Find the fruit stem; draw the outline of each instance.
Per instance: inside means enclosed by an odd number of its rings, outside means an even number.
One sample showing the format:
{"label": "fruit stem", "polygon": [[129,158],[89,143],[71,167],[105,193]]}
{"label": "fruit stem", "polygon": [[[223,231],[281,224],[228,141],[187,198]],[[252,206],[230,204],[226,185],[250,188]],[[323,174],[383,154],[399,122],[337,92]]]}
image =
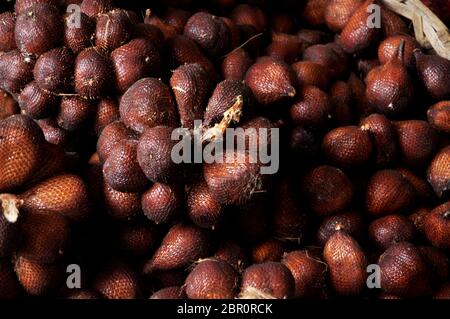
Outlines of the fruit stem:
{"label": "fruit stem", "polygon": [[398,58],[400,62],[401,60],[401,63],[404,63],[404,56],[405,44],[405,40],[401,40],[401,41],[398,48]]}
{"label": "fruit stem", "polygon": [[239,122],[242,115],[243,98],[240,94],[239,96],[237,96],[233,105],[223,114],[223,118],[220,123],[215,125],[211,128],[207,128],[205,132],[202,137],[202,141],[208,141],[215,140],[219,137],[223,135],[228,127],[229,127],[231,123],[235,123]]}
{"label": "fruit stem", "polygon": [[1,205],[5,219],[9,222],[14,224],[17,220],[19,216],[19,209],[23,204],[23,200],[19,199],[17,196],[10,194],[0,194],[0,199]]}

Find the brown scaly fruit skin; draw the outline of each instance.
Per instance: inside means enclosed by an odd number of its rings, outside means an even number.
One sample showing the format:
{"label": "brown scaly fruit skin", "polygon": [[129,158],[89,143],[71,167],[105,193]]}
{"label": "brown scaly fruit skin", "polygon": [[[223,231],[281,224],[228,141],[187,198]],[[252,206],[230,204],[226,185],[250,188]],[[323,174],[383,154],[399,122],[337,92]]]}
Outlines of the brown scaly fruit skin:
{"label": "brown scaly fruit skin", "polygon": [[284,264],[277,262],[268,262],[260,264],[255,264],[247,268],[242,275],[240,299],[283,299],[292,298],[294,294],[295,284],[294,279],[290,271]]}
{"label": "brown scaly fruit skin", "polygon": [[85,13],[87,15],[92,18],[96,18],[99,14],[106,13],[114,8],[113,6],[113,2],[110,0],[84,0],[81,4],[81,12]]}
{"label": "brown scaly fruit skin", "polygon": [[113,148],[119,144],[124,140],[136,138],[136,134],[132,130],[127,128],[122,122],[116,121],[107,125],[102,131],[98,139],[97,144],[97,152],[101,161],[104,162],[109,156]]}
{"label": "brown scaly fruit skin", "polygon": [[332,104],[327,94],[317,87],[308,85],[302,88],[299,93],[299,100],[291,106],[290,113],[291,119],[298,125],[313,127],[325,127],[329,124],[332,117]]}
{"label": "brown scaly fruit skin", "polygon": [[238,272],[242,272],[242,270],[246,267],[248,263],[248,259],[247,255],[242,246],[233,240],[225,238],[221,240],[215,253],[214,258],[225,261],[226,262],[235,268]]}
{"label": "brown scaly fruit skin", "polygon": [[427,170],[427,179],[433,188],[436,194],[440,197],[447,191],[450,189],[450,171],[448,168],[448,164],[450,160],[450,145],[440,150],[433,159],[430,164]]}
{"label": "brown scaly fruit skin", "polygon": [[187,266],[191,263],[201,258],[205,257],[209,249],[208,236],[204,231],[194,226],[182,224],[175,224],[169,231],[164,238],[160,246],[154,254],[151,260],[146,263],[144,267],[144,273],[150,273],[156,270],[171,270]]}
{"label": "brown scaly fruit skin", "polygon": [[186,294],[189,299],[233,299],[237,295],[239,287],[239,278],[238,274],[233,267],[224,261],[211,259],[206,259],[198,263],[188,276],[185,283]]}
{"label": "brown scaly fruit skin", "polygon": [[401,173],[395,170],[380,170],[373,175],[369,181],[366,193],[366,207],[368,212],[373,215],[384,215],[398,213],[408,208],[414,200],[415,192],[411,184],[403,177]]}
{"label": "brown scaly fruit skin", "polygon": [[14,33],[15,21],[15,15],[11,12],[5,12],[0,14],[0,52],[7,52],[12,50],[16,48]]}
{"label": "brown scaly fruit skin", "polygon": [[226,79],[243,80],[247,71],[253,63],[253,60],[245,50],[241,48],[234,50],[227,55],[224,59],[222,63],[222,76]]}
{"label": "brown scaly fruit skin", "polygon": [[106,50],[113,50],[119,47],[127,42],[130,38],[132,34],[132,27],[130,19],[125,10],[118,9],[114,9],[106,13],[102,13],[97,17],[96,21],[95,42],[96,46]]}
{"label": "brown scaly fruit skin", "polygon": [[212,86],[208,73],[200,64],[187,64],[179,67],[174,71],[170,80],[170,85],[175,97],[182,127],[193,129],[194,127],[194,121],[203,119],[205,108]]}
{"label": "brown scaly fruit skin", "polygon": [[41,54],[57,46],[60,40],[63,29],[62,19],[56,7],[45,3],[43,4],[38,4],[24,11],[18,15],[16,19],[15,36],[17,47],[23,54],[39,56]]}
{"label": "brown scaly fruit skin", "polygon": [[216,200],[205,182],[201,181],[193,184],[187,195],[187,208],[190,219],[195,224],[200,227],[213,229],[220,224],[224,216],[223,216],[225,211],[223,206]]}
{"label": "brown scaly fruit skin", "polygon": [[22,110],[27,115],[35,119],[42,119],[47,117],[51,115],[55,110],[59,102],[57,97],[43,90],[37,85],[36,81],[32,81],[25,86],[18,97],[18,102]]}
{"label": "brown scaly fruit skin", "polygon": [[320,245],[324,246],[330,237],[335,233],[339,231],[343,231],[351,236],[356,239],[360,239],[364,234],[366,230],[366,222],[364,217],[361,213],[354,211],[349,211],[330,216],[323,219],[321,224],[318,229],[317,234],[317,239]]}
{"label": "brown scaly fruit skin", "polygon": [[409,243],[403,242],[392,245],[380,257],[378,263],[381,270],[381,288],[387,293],[402,297],[414,297],[426,295],[429,291],[429,270],[417,247]]}
{"label": "brown scaly fruit skin", "polygon": [[437,207],[426,217],[425,224],[425,234],[430,243],[434,246],[439,248],[446,249],[450,249],[450,202],[447,202]]}
{"label": "brown scaly fruit skin", "polygon": [[18,104],[13,97],[6,92],[2,90],[0,90],[0,120],[6,119],[8,117],[15,114],[18,114],[20,110]]}
{"label": "brown scaly fruit skin", "polygon": [[310,26],[317,27],[325,24],[325,12],[328,4],[328,0],[308,0],[306,3],[303,13],[303,17],[305,20]]}
{"label": "brown scaly fruit skin", "polygon": [[182,288],[181,288],[177,286],[173,286],[171,287],[167,287],[159,290],[154,293],[150,296],[150,299],[185,299],[185,293]]}
{"label": "brown scaly fruit skin", "polygon": [[119,108],[121,119],[126,126],[142,134],[145,129],[154,127],[160,125],[164,125],[176,127],[178,122],[175,102],[168,87],[160,80],[152,78],[144,78],[134,83],[124,94],[121,99]]}
{"label": "brown scaly fruit skin", "polygon": [[6,53],[0,55],[0,75],[2,80],[0,82],[0,89],[1,89],[13,95],[14,96],[20,94],[21,90],[25,87],[27,83],[31,81],[33,77],[32,73],[35,61],[29,57],[23,57],[18,50],[13,50]]}
{"label": "brown scaly fruit skin", "polygon": [[159,230],[151,223],[143,223],[139,221],[132,224],[126,225],[123,226],[118,235],[118,243],[119,247],[123,249],[127,253],[132,256],[145,257],[159,242]]}
{"label": "brown scaly fruit skin", "polygon": [[450,101],[442,101],[430,107],[427,112],[428,122],[434,129],[445,134],[450,134]]}
{"label": "brown scaly fruit skin", "polygon": [[285,245],[280,241],[276,239],[268,239],[258,244],[253,247],[251,252],[252,258],[253,263],[257,264],[258,263],[262,263],[271,261],[276,262],[280,261],[283,255],[286,251]]}
{"label": "brown scaly fruit skin", "polygon": [[139,279],[136,273],[130,266],[123,264],[114,264],[106,267],[98,274],[94,281],[94,286],[96,291],[108,299],[137,299],[140,295]]}
{"label": "brown scaly fruit skin", "polygon": [[325,11],[325,20],[328,27],[333,31],[337,32],[342,30],[351,18],[357,9],[363,4],[364,0],[332,0],[328,2]]}
{"label": "brown scaly fruit skin", "polygon": [[450,85],[448,85],[450,78],[450,61],[437,55],[426,55],[416,49],[415,53],[418,76],[429,95],[436,100],[442,100],[450,98]]}
{"label": "brown scaly fruit skin", "polygon": [[369,226],[368,231],[369,237],[373,243],[377,248],[381,250],[385,250],[395,243],[405,241],[409,242],[413,242],[415,235],[415,228],[413,222],[406,217],[398,215],[389,215],[380,218],[372,222]]}
{"label": "brown scaly fruit skin", "polygon": [[177,185],[171,185],[159,183],[154,183],[147,191],[142,194],[141,201],[142,209],[144,212],[145,216],[157,224],[167,223],[174,220],[177,216],[183,203],[183,198],[181,191]]}
{"label": "brown scaly fruit skin", "polygon": [[88,16],[82,12],[80,14],[80,23],[79,28],[76,24],[72,23],[73,15],[72,13],[66,13],[64,16],[64,45],[71,49],[75,54],[80,52],[90,46],[95,35],[95,22]]}
{"label": "brown scaly fruit skin", "polygon": [[298,250],[285,254],[281,262],[288,267],[294,277],[295,285],[295,290],[294,297],[299,298],[317,298],[322,297],[327,285],[326,281],[327,271],[327,266],[319,257],[315,255],[313,251],[303,250],[305,251]]}
{"label": "brown scaly fruit skin", "polygon": [[327,68],[320,64],[314,62],[306,61],[300,61],[293,64],[292,68],[295,73],[297,77],[298,82],[300,86],[305,86],[310,85],[315,86],[323,90],[327,88],[329,84],[330,79],[329,78],[329,72]]}
{"label": "brown scaly fruit skin", "polygon": [[295,97],[296,93],[296,81],[295,74],[289,66],[282,61],[269,57],[262,57],[256,61],[256,63],[251,66],[247,72],[245,79],[246,84],[250,87],[257,101],[264,106],[291,98]]}
{"label": "brown scaly fruit skin", "polygon": [[303,188],[306,200],[308,201],[310,207],[316,214],[325,216],[346,208],[352,200],[353,194],[353,187],[351,182],[345,174],[340,170],[331,166],[319,166],[310,171],[305,177],[303,183]]}
{"label": "brown scaly fruit skin", "polygon": [[361,293],[366,286],[366,269],[368,262],[364,252],[356,241],[349,235],[342,231],[338,231],[329,238],[325,245],[323,253],[324,261],[328,264],[330,275],[331,283],[335,291],[340,295],[357,295]]}
{"label": "brown scaly fruit skin", "polygon": [[116,190],[111,187],[106,183],[104,183],[103,190],[103,199],[105,204],[105,208],[108,214],[115,219],[120,220],[127,220],[132,219],[138,216],[142,215],[140,201],[140,193],[121,192]]}
{"label": "brown scaly fruit skin", "polygon": [[341,33],[339,41],[346,52],[350,54],[360,53],[367,49],[372,45],[373,45],[378,38],[379,34],[379,28],[372,28],[368,26],[367,22],[371,13],[368,10],[368,6],[374,4],[375,0],[369,0],[365,2],[356,10],[343,29]]}
{"label": "brown scaly fruit skin", "polygon": [[382,65],[388,62],[393,59],[398,59],[398,48],[402,40],[405,42],[403,55],[399,62],[403,63],[408,69],[413,69],[415,66],[416,60],[415,62],[414,50],[418,49],[419,45],[413,37],[405,35],[397,35],[387,38],[381,42],[378,48],[378,58]]}
{"label": "brown scaly fruit skin", "polygon": [[0,173],[0,192],[5,192],[11,190],[20,186],[32,177],[39,167],[41,158],[41,146],[44,140],[43,135],[38,126],[30,118],[20,115],[13,115],[0,123],[0,155],[0,161],[2,164],[2,169]]}
{"label": "brown scaly fruit skin", "polygon": [[150,183],[141,169],[138,163],[137,157],[138,141],[134,140],[121,140],[111,151],[111,153],[104,163],[103,170],[105,181],[114,189],[121,192],[137,192],[145,190]]}

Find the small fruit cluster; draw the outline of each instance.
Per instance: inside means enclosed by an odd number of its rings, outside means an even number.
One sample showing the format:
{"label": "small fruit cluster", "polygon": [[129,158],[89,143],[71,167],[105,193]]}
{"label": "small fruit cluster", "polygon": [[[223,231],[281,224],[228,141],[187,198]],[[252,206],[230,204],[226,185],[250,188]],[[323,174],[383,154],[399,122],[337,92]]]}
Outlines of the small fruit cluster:
{"label": "small fruit cluster", "polygon": [[[28,295],[78,299],[165,298],[327,298],[351,296],[388,299],[425,297],[450,298],[450,61],[426,51],[415,40],[407,23],[393,12],[379,5],[380,26],[369,23],[376,0],[238,1],[163,0],[150,9],[122,0],[15,0],[14,10],[0,15],[0,298],[15,298]],[[220,160],[202,163],[177,163],[172,156],[177,143],[171,136],[178,126],[190,133],[199,131],[202,152],[229,128],[243,129],[232,138],[243,138],[243,145],[214,154]],[[254,156],[252,140],[280,164],[277,174],[261,174],[265,162]],[[75,263],[81,271],[81,289],[66,288],[67,266]],[[366,283],[373,263],[381,284],[372,290]],[[258,135],[263,130],[280,134]]]}

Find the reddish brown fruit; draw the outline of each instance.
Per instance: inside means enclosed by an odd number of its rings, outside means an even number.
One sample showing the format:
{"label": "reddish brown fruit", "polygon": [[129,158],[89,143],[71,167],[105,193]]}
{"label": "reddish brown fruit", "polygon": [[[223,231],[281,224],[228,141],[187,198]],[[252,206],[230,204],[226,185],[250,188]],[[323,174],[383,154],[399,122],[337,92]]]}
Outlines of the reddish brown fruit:
{"label": "reddish brown fruit", "polygon": [[403,176],[413,187],[416,192],[416,193],[423,202],[428,202],[435,197],[434,196],[432,189],[425,179],[409,170],[403,167],[401,167],[397,169]]}
{"label": "reddish brown fruit", "polygon": [[241,205],[250,201],[257,193],[266,190],[267,179],[265,175],[261,175],[260,170],[261,166],[252,159],[249,153],[242,151],[235,151],[231,154],[231,161],[227,158],[228,162],[225,161],[225,154],[218,154],[223,160],[204,165],[203,170],[205,180],[211,192],[218,202],[227,205],[234,204]]}
{"label": "reddish brown fruit", "polygon": [[308,61],[300,61],[292,65],[292,68],[296,75],[299,85],[303,87],[311,85],[311,86],[315,86],[323,90],[327,88],[330,81],[327,68],[317,63]]}
{"label": "reddish brown fruit", "polygon": [[197,63],[201,65],[209,74],[213,79],[217,79],[217,73],[214,66],[210,60],[206,57],[195,42],[187,37],[182,35],[177,35],[170,40],[168,44],[170,54],[173,61],[174,67],[186,64]]}
{"label": "reddish brown fruit", "polygon": [[117,265],[110,265],[102,270],[95,279],[94,284],[95,290],[107,299],[135,299],[140,296],[140,292],[138,276],[130,266],[119,264]]}
{"label": "reddish brown fruit", "polygon": [[111,77],[113,72],[112,70],[110,61],[98,47],[90,47],[80,52],[75,61],[75,91],[83,97],[92,98],[96,98],[102,96],[110,90]]}
{"label": "reddish brown fruit", "polygon": [[262,57],[255,62],[249,69],[246,75],[245,82],[251,89],[257,101],[262,105],[266,105],[282,101],[287,98],[293,98],[296,94],[296,81],[295,74],[289,66],[283,62],[271,57]]}
{"label": "reddish brown fruit", "polygon": [[63,149],[58,146],[49,143],[45,143],[42,147],[42,163],[40,167],[34,174],[32,179],[27,183],[27,187],[31,186],[50,178],[56,175],[59,175],[63,173],[65,169],[67,163],[66,159],[66,155]]}
{"label": "reddish brown fruit", "polygon": [[442,101],[430,107],[427,112],[428,122],[432,127],[438,131],[446,134],[450,134],[450,101]]}
{"label": "reddish brown fruit", "polygon": [[160,80],[152,78],[144,78],[134,83],[125,93],[121,98],[119,107],[121,119],[126,126],[142,134],[146,128],[151,128],[160,125],[165,125],[177,127],[177,116],[176,107],[169,88]]}
{"label": "reddish brown fruit", "polygon": [[[221,122],[224,118],[228,110],[235,106],[239,107],[235,114],[231,114],[231,116],[235,116],[236,121],[240,120],[242,114],[251,111],[254,101],[252,93],[249,87],[241,81],[235,80],[225,80],[219,83],[218,83],[211,96],[208,102],[207,107],[204,113],[204,124],[208,126],[212,126]],[[237,105],[240,101],[241,105]]]}
{"label": "reddish brown fruit", "polygon": [[257,6],[253,6],[246,4],[240,4],[234,8],[230,15],[230,17],[234,22],[237,26],[253,26],[258,33],[265,31],[267,27],[268,23],[267,18],[263,10]]}
{"label": "reddish brown fruit", "polygon": [[138,80],[145,77],[156,77],[160,75],[161,71],[161,61],[159,53],[157,49],[150,40],[144,39],[134,39],[128,43],[119,47],[112,52],[111,57],[115,73],[116,87],[119,92],[124,92],[133,84]]}
{"label": "reddish brown fruit", "polygon": [[164,46],[165,48],[165,43],[164,36],[160,29],[152,25],[143,23],[139,23],[135,25],[134,26],[134,34],[133,38],[141,38],[146,39],[152,42],[157,48],[159,52],[163,52]]}
{"label": "reddish brown fruit", "polygon": [[178,165],[172,160],[171,153],[177,142],[171,139],[173,128],[166,126],[157,126],[147,129],[141,136],[137,148],[137,160],[146,177],[153,182],[166,182],[173,181],[176,177],[177,169]]}
{"label": "reddish brown fruit", "polygon": [[322,297],[326,288],[326,283],[327,265],[311,251],[306,250],[302,251],[298,250],[299,251],[294,251],[287,254],[283,257],[282,263],[289,268],[294,278],[295,284],[295,290],[294,297],[299,298],[315,298]]}
{"label": "reddish brown fruit", "polygon": [[4,90],[9,93],[13,95],[18,95],[28,82],[30,82],[33,78],[33,71],[34,61],[29,57],[23,57],[18,50],[14,50],[0,55],[0,89]]}
{"label": "reddish brown fruit", "polygon": [[33,174],[37,171],[41,163],[41,147],[44,140],[40,127],[29,118],[21,115],[14,115],[0,122],[0,154],[0,161],[2,164],[2,168],[0,172],[0,192],[4,192],[18,187],[31,178]]}
{"label": "reddish brown fruit", "polygon": [[99,15],[96,20],[95,43],[96,46],[106,50],[113,50],[119,47],[127,42],[131,38],[132,32],[132,25],[129,16],[125,10],[117,9],[113,10]]}
{"label": "reddish brown fruit", "polygon": [[367,100],[370,106],[382,113],[391,116],[398,116],[407,112],[413,102],[414,90],[412,81],[404,64],[404,46],[405,42],[403,39],[397,50],[398,58],[393,58],[384,64],[370,71],[365,80],[367,85],[366,90]]}
{"label": "reddish brown fruit", "polygon": [[37,59],[33,72],[36,83],[42,89],[52,93],[63,93],[71,87],[73,82],[74,62],[75,57],[69,49],[65,48],[57,48],[44,53]]}
{"label": "reddish brown fruit", "polygon": [[381,272],[381,288],[387,293],[402,297],[408,297],[423,296],[429,292],[429,270],[417,247],[409,243],[404,242],[391,245],[380,257],[378,262]]}
{"label": "reddish brown fruit", "polygon": [[48,4],[38,4],[26,10],[17,16],[15,31],[15,38],[18,49],[23,53],[29,55],[34,55],[38,56],[43,53],[57,46],[58,42],[60,41],[63,29],[63,25],[62,20],[56,7]]}
{"label": "reddish brown fruit", "polygon": [[92,18],[96,18],[99,15],[108,12],[114,8],[112,0],[84,0],[81,4],[81,12],[85,13],[87,15]]}
{"label": "reddish brown fruit", "polygon": [[113,148],[121,141],[135,138],[136,134],[131,130],[125,127],[125,125],[121,122],[116,121],[106,126],[100,135],[97,144],[97,152],[101,161],[104,162],[109,156]]}
{"label": "reddish brown fruit", "polygon": [[120,119],[119,107],[118,102],[114,99],[108,98],[104,98],[98,102],[95,118],[94,129],[97,136],[100,136],[104,128],[110,124]]}
{"label": "reddish brown fruit", "polygon": [[265,55],[270,56],[277,59],[285,62],[291,64],[301,59],[303,48],[303,44],[297,36],[288,34],[280,33],[272,33],[272,42],[266,47],[265,51]]}
{"label": "reddish brown fruit", "polygon": [[170,85],[175,97],[182,127],[193,129],[195,120],[202,120],[207,102],[212,86],[208,73],[200,64],[187,64],[179,67],[174,71],[170,80]]}
{"label": "reddish brown fruit", "polygon": [[296,124],[316,128],[325,126],[329,123],[332,116],[332,105],[328,95],[317,87],[316,86],[303,86],[299,93],[299,101],[292,105],[290,112],[291,118]]}
{"label": "reddish brown fruit", "polygon": [[0,297],[2,300],[7,299],[16,299],[20,297],[20,287],[16,276],[9,261],[2,261],[0,264],[0,289],[1,287]]}
{"label": "reddish brown fruit", "polygon": [[214,258],[225,261],[232,266],[239,272],[240,272],[245,268],[248,263],[248,259],[246,253],[242,247],[238,245],[235,241],[228,239],[222,239],[218,246],[216,253],[214,254]]}
{"label": "reddish brown fruit", "polygon": [[202,230],[193,226],[182,224],[177,224],[168,231],[160,246],[155,253],[150,261],[147,262],[144,267],[144,273],[150,273],[156,270],[171,270],[187,266],[200,258],[204,258],[208,254],[209,246],[208,235]]}
{"label": "reddish brown fruit", "polygon": [[325,24],[325,12],[328,5],[329,0],[308,0],[304,8],[302,15],[308,25],[315,27],[321,26]]}
{"label": "reddish brown fruit", "polygon": [[415,228],[413,223],[406,217],[398,215],[390,215],[377,219],[370,224],[368,231],[369,237],[374,245],[379,249],[384,251],[391,246],[396,243],[404,241],[411,242],[414,240],[415,234]]}
{"label": "reddish brown fruit", "polygon": [[177,286],[172,286],[174,287],[168,287],[161,289],[157,291],[151,295],[150,299],[183,299],[185,298],[185,294],[182,288],[181,288]]}
{"label": "reddish brown fruit", "polygon": [[404,41],[404,48],[403,55],[399,62],[404,64],[408,68],[415,68],[415,60],[414,51],[419,48],[419,45],[413,37],[406,35],[395,35],[387,38],[379,45],[378,50],[378,58],[382,65],[392,60],[398,59],[398,49],[402,41]]}
{"label": "reddish brown fruit", "polygon": [[231,47],[231,35],[230,30],[225,22],[220,18],[212,15],[206,12],[198,12],[190,17],[184,28],[184,35],[196,42],[201,48],[211,56],[219,56],[228,52]]}
{"label": "reddish brown fruit", "polygon": [[408,34],[409,30],[407,25],[401,17],[392,11],[388,9],[381,5],[381,25],[382,31],[385,37],[390,37],[399,34],[399,35],[404,34]]}
{"label": "reddish brown fruit", "polygon": [[95,111],[95,106],[92,105],[88,100],[77,97],[68,97],[64,96],[61,101],[59,111],[56,117],[57,122],[60,127],[68,131],[75,131],[81,129],[87,122]]}
{"label": "reddish brown fruit", "polygon": [[218,202],[216,200],[204,181],[195,183],[189,191],[187,197],[187,211],[192,222],[198,226],[204,228],[210,228],[214,229],[222,220],[224,213],[224,207]]}
{"label": "reddish brown fruit", "polygon": [[253,60],[245,50],[241,48],[238,48],[227,54],[222,63],[222,75],[225,79],[238,80],[243,80],[247,71],[253,63]]}
{"label": "reddish brown fruit", "polygon": [[67,174],[61,174],[48,179],[30,188],[18,197],[23,201],[23,205],[19,208],[30,213],[51,215],[55,214],[64,216],[75,221],[85,219],[89,213],[89,205],[87,187],[81,178],[75,175]]}
{"label": "reddish brown fruit", "polygon": [[44,135],[45,139],[48,143],[62,147],[66,146],[69,142],[71,136],[69,132],[59,127],[55,119],[53,118],[48,118],[46,119],[38,120],[37,122],[41,129]]}
{"label": "reddish brown fruit", "polygon": [[281,241],[274,239],[269,239],[258,244],[252,248],[251,255],[253,263],[257,264],[271,261],[276,262],[280,261],[283,255],[287,251],[284,245]]}
{"label": "reddish brown fruit", "polygon": [[354,122],[352,118],[353,116],[351,107],[353,101],[352,92],[349,85],[345,82],[341,81],[336,81],[332,86],[329,93],[330,95],[330,99],[333,105],[333,114],[334,122],[339,126],[349,125]]}
{"label": "reddish brown fruit", "polygon": [[323,256],[325,261],[328,264],[330,275],[331,284],[338,295],[356,295],[361,293],[366,286],[366,269],[368,262],[364,252],[356,241],[349,235],[340,231],[332,235],[328,240],[324,248]]}
{"label": "reddish brown fruit", "polygon": [[200,261],[191,272],[186,279],[186,294],[189,299],[233,299],[237,294],[239,287],[239,278],[238,274],[227,262],[219,260],[207,259],[206,260]]}
{"label": "reddish brown fruit", "polygon": [[141,222],[133,224],[124,226],[120,231],[118,237],[118,243],[119,247],[129,254],[133,256],[145,256],[150,253],[157,243],[159,239],[157,227],[156,229],[153,224],[149,223],[142,224]]}
{"label": "reddish brown fruit", "polygon": [[292,186],[288,180],[282,180],[276,185],[274,192],[274,197],[272,205],[273,214],[272,221],[272,225],[274,236],[283,240],[288,240],[302,242],[305,237],[305,234],[308,222],[308,217],[300,207],[296,197],[296,194]]}
{"label": "reddish brown fruit", "polygon": [[176,32],[180,34],[183,33],[184,28],[186,24],[192,13],[188,11],[177,8],[170,7],[163,13],[162,17],[167,24],[173,27],[176,31]]}
{"label": "reddish brown fruit", "polygon": [[386,166],[396,161],[398,155],[398,151],[396,131],[390,120],[381,114],[372,114],[367,117],[361,120],[360,124],[360,128],[369,132],[369,134],[373,137],[375,145],[376,151],[376,164],[379,166]]}
{"label": "reddish brown fruit", "polygon": [[371,70],[375,69],[375,68],[380,66],[381,64],[378,58],[372,58],[366,59],[360,58],[362,59],[357,60],[357,66],[359,73],[359,75],[363,78],[365,78]]}
{"label": "reddish brown fruit", "polygon": [[165,40],[169,40],[173,38],[179,33],[174,25],[169,24],[168,22],[161,18],[155,15],[151,9],[147,9],[145,13],[144,22],[146,24],[151,25],[159,29],[163,35],[163,36]]}
{"label": "reddish brown fruit", "polygon": [[362,214],[358,212],[354,211],[348,211],[324,218],[317,232],[317,239],[320,245],[324,246],[330,237],[335,233],[339,231],[342,231],[346,233],[356,239],[360,239],[364,234],[366,230],[366,223]]}
{"label": "reddish brown fruit", "polygon": [[270,25],[271,29],[275,32],[290,33],[290,34],[295,32],[296,26],[296,22],[294,16],[286,12],[276,12],[271,15],[270,20]]}
{"label": "reddish brown fruit", "polygon": [[330,0],[327,5],[324,14],[325,20],[328,28],[335,32],[341,31],[346,25],[357,9],[363,4],[364,0]]}
{"label": "reddish brown fruit", "polygon": [[54,262],[63,255],[70,233],[70,226],[66,219],[60,215],[51,215],[27,214],[24,219],[21,227],[23,239],[19,248],[19,255],[28,259],[43,263],[50,263]]}
{"label": "reddish brown fruit", "polygon": [[3,92],[0,88],[0,120],[6,119],[8,117],[12,115],[17,114],[21,111],[18,104],[13,97],[4,91]]}
{"label": "reddish brown fruit", "polygon": [[426,217],[425,224],[425,234],[430,243],[434,246],[439,248],[446,249],[450,249],[450,202],[447,202],[437,207]]}
{"label": "reddish brown fruit", "polygon": [[332,130],[326,134],[322,142],[322,151],[329,160],[337,166],[347,168],[363,167],[368,165],[372,157],[374,147],[372,141],[368,132],[356,126],[348,126],[344,127],[340,127]]}
{"label": "reddish brown fruit", "polygon": [[380,170],[373,175],[369,181],[366,193],[366,208],[369,213],[375,215],[384,215],[398,213],[406,210],[410,206],[413,201],[415,193],[414,189],[410,183],[403,176],[399,171],[393,170]]}
{"label": "reddish brown fruit", "polygon": [[297,37],[307,46],[326,43],[329,39],[328,40],[329,34],[327,33],[319,30],[309,29],[300,29],[297,33]]}
{"label": "reddish brown fruit", "polygon": [[15,38],[14,34],[15,20],[15,15],[11,12],[5,12],[0,14],[0,52],[7,52],[12,50],[16,48]]}
{"label": "reddish brown fruit", "polygon": [[149,187],[151,188],[142,194],[141,201],[142,209],[147,217],[148,218],[158,224],[163,223],[167,223],[173,220],[178,214],[182,205],[183,199],[180,188],[178,187],[160,183],[156,183]]}
{"label": "reddish brown fruit", "polygon": [[415,53],[418,76],[429,95],[436,100],[442,100],[450,98],[450,61],[437,55],[425,55],[420,50],[416,50]]}
{"label": "reddish brown fruit", "polygon": [[303,60],[316,63],[325,67],[328,71],[329,75],[333,78],[338,78],[347,68],[347,57],[338,52],[336,47],[331,43],[327,44],[321,44],[313,45],[307,48],[304,52],[303,56]]}
{"label": "reddish brown fruit", "polygon": [[107,183],[104,183],[103,190],[104,201],[106,210],[109,215],[115,219],[120,220],[126,220],[134,218],[142,214],[141,208],[140,197],[140,193],[119,192],[110,187]]}
{"label": "reddish brown fruit", "polygon": [[26,85],[18,97],[18,102],[21,109],[29,116],[35,119],[41,119],[51,115],[55,109],[58,103],[58,99],[53,95],[43,90],[39,87],[35,81],[33,81]]}
{"label": "reddish brown fruit", "polygon": [[36,262],[21,256],[17,256],[14,265],[14,269],[18,279],[22,287],[29,295],[40,296],[47,294],[54,289],[58,282],[60,273],[57,264],[44,264]]}
{"label": "reddish brown fruit", "polygon": [[355,11],[343,29],[339,40],[344,50],[350,54],[360,53],[366,50],[376,42],[378,38],[380,29],[369,25],[368,23],[371,14],[371,10],[368,10],[368,6],[373,5],[375,1],[373,0],[367,0]]}
{"label": "reddish brown fruit", "polygon": [[95,24],[93,20],[88,16],[84,13],[80,12],[79,25],[76,24],[76,18],[72,13],[68,13],[64,15],[64,45],[69,48],[76,54],[89,47],[93,42],[95,35]]}
{"label": "reddish brown fruit", "polygon": [[281,263],[277,262],[267,262],[265,263],[252,265],[245,270],[242,276],[242,280],[240,298],[245,299],[285,299],[293,297],[295,289],[295,282],[291,273],[287,267]]}
{"label": "reddish brown fruit", "polygon": [[137,192],[145,190],[150,183],[141,169],[138,162],[137,157],[138,141],[134,140],[120,140],[111,150],[110,154],[105,161],[103,168],[104,177],[109,186],[118,191],[123,192]]}
{"label": "reddish brown fruit", "polygon": [[450,146],[447,146],[439,151],[437,155],[433,159],[430,164],[427,171],[427,179],[433,188],[436,194],[440,197],[447,191],[450,189],[450,170],[448,164],[450,161]]}
{"label": "reddish brown fruit", "polygon": [[18,15],[29,9],[30,9],[35,5],[42,4],[46,4],[51,5],[55,7],[59,6],[61,1],[57,0],[18,0],[15,2],[14,9],[15,13]]}
{"label": "reddish brown fruit", "polygon": [[308,172],[303,181],[303,191],[311,209],[318,215],[328,215],[344,209],[348,206],[352,199],[353,193],[353,187],[351,182],[341,170],[330,166],[319,166]]}
{"label": "reddish brown fruit", "polygon": [[398,143],[403,163],[404,163],[412,167],[420,167],[427,163],[433,155],[437,147],[438,137],[435,131],[427,122],[419,120],[410,120],[406,121],[394,122],[397,131]]}

